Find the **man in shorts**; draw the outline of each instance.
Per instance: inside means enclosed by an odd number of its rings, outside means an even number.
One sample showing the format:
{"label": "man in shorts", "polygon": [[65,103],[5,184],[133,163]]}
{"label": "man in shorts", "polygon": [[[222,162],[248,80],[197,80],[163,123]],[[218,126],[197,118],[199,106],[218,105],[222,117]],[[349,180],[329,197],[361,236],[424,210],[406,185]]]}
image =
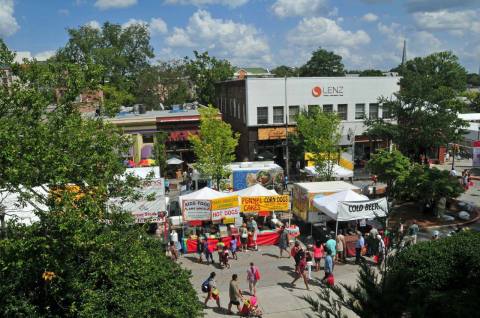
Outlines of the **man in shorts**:
{"label": "man in shorts", "polygon": [[234,304],[239,312],[241,310],[240,306],[240,302],[242,298],[242,294],[240,288],[239,289],[237,278],[238,280],[238,276],[237,274],[233,274],[230,282],[229,289],[229,293],[230,301],[228,307],[228,314],[232,314],[234,313],[230,310]]}

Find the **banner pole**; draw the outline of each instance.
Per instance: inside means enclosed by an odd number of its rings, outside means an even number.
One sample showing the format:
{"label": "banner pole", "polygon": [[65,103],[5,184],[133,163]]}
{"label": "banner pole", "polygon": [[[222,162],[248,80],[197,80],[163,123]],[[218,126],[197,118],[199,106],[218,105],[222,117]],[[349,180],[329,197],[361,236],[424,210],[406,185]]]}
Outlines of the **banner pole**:
{"label": "banner pole", "polygon": [[336,220],[336,227],[335,234],[337,237],[338,233],[338,220]]}

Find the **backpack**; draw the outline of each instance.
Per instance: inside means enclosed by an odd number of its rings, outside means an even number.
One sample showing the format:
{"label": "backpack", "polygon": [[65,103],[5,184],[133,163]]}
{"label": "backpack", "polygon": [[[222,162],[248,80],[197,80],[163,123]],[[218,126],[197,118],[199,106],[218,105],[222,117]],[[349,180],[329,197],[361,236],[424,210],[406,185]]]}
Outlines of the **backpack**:
{"label": "backpack", "polygon": [[210,280],[210,276],[207,280],[202,283],[201,288],[202,292],[207,293],[210,291],[210,284],[209,286]]}
{"label": "backpack", "polygon": [[297,264],[304,258],[305,254],[306,253],[302,250],[304,249],[300,249],[295,255],[294,259]]}

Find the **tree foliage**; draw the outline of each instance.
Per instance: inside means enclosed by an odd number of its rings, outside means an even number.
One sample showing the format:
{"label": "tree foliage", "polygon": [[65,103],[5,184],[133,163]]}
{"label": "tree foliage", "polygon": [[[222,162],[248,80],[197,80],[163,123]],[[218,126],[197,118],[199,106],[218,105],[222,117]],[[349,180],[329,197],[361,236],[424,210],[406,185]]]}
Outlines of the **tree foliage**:
{"label": "tree foliage", "polygon": [[373,121],[369,125],[375,125],[375,132],[381,132],[381,126],[385,125],[384,131],[389,133],[384,138],[392,137],[394,142],[398,145],[401,152],[413,159],[418,159],[420,155],[425,154],[431,149],[461,139],[466,122],[458,118],[457,113],[465,106],[457,97],[464,90],[466,83],[466,73],[464,69],[458,62],[458,58],[450,52],[440,52],[424,57],[419,57],[408,61],[402,68],[402,78],[400,82],[400,90],[394,100],[382,98],[383,110],[391,113],[393,119],[397,121],[398,125],[392,125],[383,120]]}
{"label": "tree foliage", "polygon": [[211,106],[203,108],[198,109],[201,115],[200,130],[199,135],[192,135],[188,138],[193,145],[194,152],[197,159],[195,167],[199,172],[206,176],[213,178],[216,182],[217,188],[220,189],[220,180],[229,176],[230,171],[227,165],[232,162],[235,158],[234,152],[237,146],[240,135],[237,133],[232,133],[231,126],[222,120],[217,109]]}
{"label": "tree foliage", "polygon": [[167,165],[167,161],[166,144],[168,138],[168,134],[165,132],[157,132],[155,135],[154,151],[156,164],[159,166],[160,171],[160,175],[166,176]]}
{"label": "tree foliage", "polygon": [[313,52],[310,59],[307,63],[300,67],[300,76],[310,77],[317,76],[321,77],[344,76],[345,74],[344,66],[342,62],[342,57],[332,52],[320,48]]}
{"label": "tree foliage", "polygon": [[396,180],[408,174],[411,168],[411,164],[410,160],[397,150],[390,151],[387,149],[382,149],[377,152],[373,154],[367,164],[367,169],[373,174],[377,175],[379,181],[387,183],[387,192],[390,193],[391,192]]}
{"label": "tree foliage", "polygon": [[[21,66],[11,65],[18,77],[8,90],[0,90],[0,190],[15,192],[20,195],[19,205],[26,201],[34,206],[40,221],[30,226],[8,225],[6,239],[0,240],[0,317],[101,317],[112,316],[135,317],[196,317],[200,311],[194,291],[189,282],[189,273],[166,259],[158,242],[146,236],[144,230],[133,226],[131,217],[113,208],[106,209],[112,197],[129,199],[138,180],[131,177],[121,178],[125,171],[121,156],[127,152],[130,142],[119,130],[99,119],[88,119],[81,116],[73,102],[80,92],[99,83],[81,65],[55,61],[40,64],[34,61]],[[57,88],[61,88],[60,98],[55,98]],[[38,202],[47,208],[39,207]]]}
{"label": "tree foliage", "polygon": [[360,72],[359,75],[361,77],[383,77],[385,76],[381,70],[372,69],[368,69]]}
{"label": "tree foliage", "polygon": [[299,72],[299,71],[297,68],[284,65],[281,65],[271,70],[271,73],[275,75],[277,77],[289,77],[298,76]]}
{"label": "tree foliage", "polygon": [[309,297],[305,298],[316,312],[318,317],[339,318],[347,317],[345,309],[351,310],[360,317],[385,318],[418,317],[475,317],[480,309],[478,299],[480,292],[480,257],[478,253],[480,246],[480,233],[467,231],[434,241],[420,243],[400,250],[388,257],[386,269],[380,274],[365,264],[361,265],[356,285],[339,284],[331,288],[324,286],[316,299]]}
{"label": "tree foliage", "polygon": [[468,84],[474,87],[479,87],[480,85],[480,74],[471,73],[467,75],[467,84]]}
{"label": "tree foliage", "polygon": [[340,120],[336,114],[331,112],[322,112],[317,109],[313,109],[307,112],[305,111],[299,114],[296,120],[297,124],[297,135],[294,142],[298,145],[302,145],[306,152],[311,153],[313,162],[315,163],[315,167],[320,179],[331,180],[333,176],[333,169],[339,154],[339,148],[338,144],[341,136],[339,130]]}
{"label": "tree foliage", "polygon": [[206,52],[200,53],[194,50],[194,59],[185,57],[186,68],[186,72],[194,86],[197,98],[199,102],[205,105],[214,104],[215,94],[215,83],[217,82],[226,80],[232,78],[234,73],[234,69],[230,63],[226,60],[222,60],[211,56]]}

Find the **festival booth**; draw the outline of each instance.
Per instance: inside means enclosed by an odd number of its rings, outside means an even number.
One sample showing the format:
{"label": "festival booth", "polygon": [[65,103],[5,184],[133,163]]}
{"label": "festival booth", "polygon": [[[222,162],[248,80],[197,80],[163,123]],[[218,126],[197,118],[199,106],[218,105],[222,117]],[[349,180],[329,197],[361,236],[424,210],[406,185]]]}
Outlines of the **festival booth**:
{"label": "festival booth", "polygon": [[[347,190],[326,196],[313,199],[313,204],[317,209],[325,214],[330,218],[336,221],[336,229],[335,233],[337,234],[338,230],[338,222],[347,222],[365,219],[371,219],[379,217],[386,217],[388,211],[388,207],[386,198],[370,200],[365,196],[357,193],[351,190]],[[354,235],[350,236],[346,235],[347,255],[350,256],[355,256],[355,242],[358,236]]]}
{"label": "festival booth", "polygon": [[[336,164],[334,164],[332,170],[332,176],[336,179],[341,180],[346,179],[353,178],[353,171]],[[315,167],[313,166],[306,166],[304,170],[308,177],[314,177],[319,175]]]}
{"label": "festival booth", "polygon": [[183,219],[187,227],[183,241],[183,249],[189,253],[197,251],[197,238],[200,234],[206,237],[211,250],[215,250],[218,243],[222,241],[228,248],[230,244],[230,236],[236,234],[234,228],[229,228],[227,224],[240,223],[235,220],[240,218],[239,200],[237,195],[230,193],[222,193],[207,187],[205,187],[197,191],[179,197],[179,201],[182,211]]}
{"label": "festival booth", "polygon": [[[257,245],[274,245],[278,243],[279,235],[279,230],[278,226],[282,224],[273,216],[275,216],[274,212],[289,211],[289,195],[278,195],[276,191],[268,189],[259,184],[256,184],[245,189],[234,192],[239,198],[241,212],[247,217],[253,216],[257,218],[257,224],[261,221],[258,217],[262,217],[263,221],[261,222],[264,226],[259,226],[259,231],[257,234]],[[299,235],[299,230],[297,226],[288,226],[287,229],[291,237],[295,237]],[[266,225],[266,220],[271,214],[274,228],[271,228]],[[248,246],[253,246],[252,236],[249,234]]]}

